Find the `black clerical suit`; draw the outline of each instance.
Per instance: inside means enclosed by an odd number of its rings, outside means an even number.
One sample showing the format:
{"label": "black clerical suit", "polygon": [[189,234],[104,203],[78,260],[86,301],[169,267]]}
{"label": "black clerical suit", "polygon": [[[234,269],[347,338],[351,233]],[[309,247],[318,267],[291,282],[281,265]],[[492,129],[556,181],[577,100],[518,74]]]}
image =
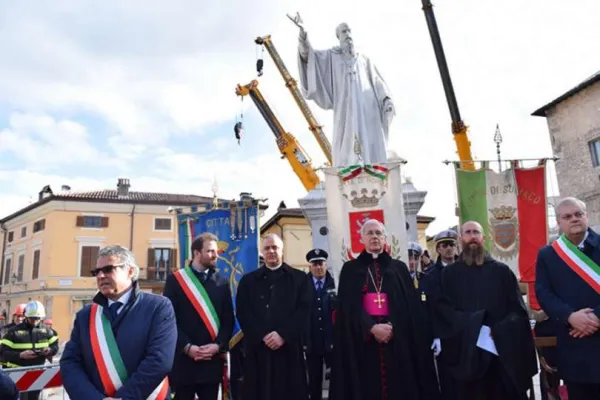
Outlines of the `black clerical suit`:
{"label": "black clerical suit", "polygon": [[[308,400],[308,386],[303,347],[303,340],[308,322],[311,299],[311,295],[306,274],[284,263],[279,267],[273,270],[263,267],[244,275],[240,281],[236,298],[237,317],[244,335],[244,365],[242,389],[242,400]],[[263,341],[264,337],[273,331],[277,332],[285,342],[283,346],[276,350],[269,349]]]}
{"label": "black clerical suit", "polygon": [[[486,255],[483,266],[467,266],[461,258],[455,263],[446,267],[442,274],[441,285],[441,296],[436,305],[437,326],[441,327],[442,353],[449,370],[457,382],[457,397],[461,400],[525,400],[532,378],[537,372],[536,354],[528,316],[516,278],[508,266]],[[495,355],[478,347],[477,343],[480,331],[483,325],[490,327],[492,336],[499,355]]]}
{"label": "black clerical suit", "polygon": [[[364,250],[357,259],[345,263],[341,271],[339,280],[336,318],[334,330],[334,353],[330,386],[330,400],[431,400],[440,398],[435,379],[435,372],[430,345],[424,336],[426,328],[419,297],[406,265],[402,262],[391,258],[387,252],[380,253],[376,259]],[[367,313],[367,307],[373,308],[367,302],[378,292],[387,296],[388,316],[374,316]],[[386,344],[379,344],[370,332],[373,326],[381,323],[390,323],[393,328],[393,338]]]}
{"label": "black clerical suit", "polygon": [[312,292],[312,299],[306,343],[309,381],[309,391],[311,400],[322,400],[323,364],[330,368],[333,346],[333,336],[332,307],[335,300],[335,294],[331,292],[335,290],[334,278],[327,272],[324,278],[318,280],[310,273],[308,273],[309,287]]}
{"label": "black clerical suit", "polygon": [[[174,389],[176,399],[193,399],[195,392],[200,400],[208,399],[215,400],[218,394],[218,387],[222,380],[223,364],[221,353],[227,352],[235,323],[231,294],[228,279],[222,276],[216,270],[209,268],[204,273],[192,267],[186,267],[191,269],[206,291],[217,313],[220,322],[220,326],[215,340],[212,340],[208,329],[174,275],[169,275],[165,284],[163,295],[171,300],[174,308],[177,322],[178,334],[177,344],[173,367],[169,377],[170,383]],[[195,361],[185,353],[189,345],[203,346],[212,343],[219,345],[219,352],[210,360]]]}

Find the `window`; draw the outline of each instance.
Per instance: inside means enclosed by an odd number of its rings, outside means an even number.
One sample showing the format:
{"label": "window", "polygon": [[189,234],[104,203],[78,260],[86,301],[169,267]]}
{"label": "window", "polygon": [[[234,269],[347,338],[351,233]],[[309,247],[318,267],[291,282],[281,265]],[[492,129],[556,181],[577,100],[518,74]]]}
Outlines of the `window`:
{"label": "window", "polygon": [[5,263],[5,269],[4,280],[4,284],[6,285],[10,283],[11,272],[12,268],[12,259],[7,259]]}
{"label": "window", "polygon": [[77,216],[76,223],[76,227],[93,228],[104,228],[108,227],[109,218],[100,216]]}
{"label": "window", "polygon": [[81,277],[91,277],[91,269],[95,267],[98,254],[100,247],[98,246],[82,246],[81,249],[80,274]]}
{"label": "window", "polygon": [[147,280],[166,281],[167,276],[171,274],[176,263],[177,255],[177,250],[168,248],[148,248],[148,267]]}
{"label": "window", "polygon": [[33,233],[35,233],[41,231],[45,229],[45,219],[41,219],[43,220],[36,221],[33,226]]}
{"label": "window", "polygon": [[18,264],[17,277],[16,281],[19,282],[23,282],[24,274],[24,266],[25,256],[26,255],[22,254],[18,257]]}
{"label": "window", "polygon": [[21,228],[21,233],[20,237],[22,238],[26,237],[27,233],[27,227],[25,226]]}
{"label": "window", "polygon": [[34,252],[33,267],[32,276],[32,280],[34,280],[38,279],[39,275],[40,261],[40,250],[35,250]]}
{"label": "window", "polygon": [[154,223],[154,230],[163,230],[170,231],[171,229],[171,218],[155,218]]}
{"label": "window", "polygon": [[598,138],[594,140],[589,142],[590,151],[592,160],[592,165],[595,167],[600,167],[600,138]]}
{"label": "window", "polygon": [[13,242],[14,238],[14,233],[15,232],[11,231],[8,233],[8,237],[7,239],[8,243],[9,243]]}

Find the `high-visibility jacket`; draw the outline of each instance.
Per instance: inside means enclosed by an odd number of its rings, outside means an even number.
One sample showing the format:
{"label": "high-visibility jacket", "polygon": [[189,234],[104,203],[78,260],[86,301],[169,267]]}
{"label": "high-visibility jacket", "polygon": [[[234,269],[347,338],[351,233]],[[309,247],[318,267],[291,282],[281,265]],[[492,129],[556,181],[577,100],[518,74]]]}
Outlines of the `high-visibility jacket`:
{"label": "high-visibility jacket", "polygon": [[[26,321],[10,329],[0,341],[0,353],[6,367],[21,367],[28,366],[43,365],[48,356],[54,356],[58,351],[58,337],[53,329],[42,324],[35,326],[29,325]],[[19,356],[25,350],[32,350],[40,355],[30,359],[24,359]],[[50,354],[46,355],[40,354],[45,348],[50,348]]]}

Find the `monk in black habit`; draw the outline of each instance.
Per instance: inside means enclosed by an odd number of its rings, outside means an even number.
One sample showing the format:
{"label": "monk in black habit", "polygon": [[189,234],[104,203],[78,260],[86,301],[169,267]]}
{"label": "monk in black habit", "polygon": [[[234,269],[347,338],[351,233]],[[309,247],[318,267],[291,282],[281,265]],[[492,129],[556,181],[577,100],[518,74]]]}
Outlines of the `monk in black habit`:
{"label": "monk in black habit", "polygon": [[[536,353],[528,315],[515,275],[507,265],[493,259],[485,250],[483,230],[478,222],[467,222],[461,227],[460,238],[462,251],[457,262],[444,268],[441,280],[441,294],[435,307],[436,322],[440,328],[445,365],[456,380],[456,398],[463,400],[526,400],[532,377],[537,373]],[[495,346],[484,350],[485,345],[478,346],[479,333],[487,329],[491,328],[491,340]]]}
{"label": "monk in black habit", "polygon": [[237,317],[244,336],[244,351],[243,378],[241,396],[242,400],[308,400],[308,386],[302,339],[308,323],[311,295],[305,273],[282,262],[283,243],[279,236],[272,234],[263,239],[261,248],[265,261],[265,266],[243,276],[239,284],[236,299]]}
{"label": "monk in black habit", "polygon": [[338,289],[338,307],[334,330],[334,358],[331,373],[330,400],[434,400],[439,398],[432,353],[426,334],[426,328],[421,309],[420,301],[405,263],[392,259],[385,249],[385,228],[378,220],[368,220],[362,225],[361,234],[365,249],[356,260],[346,262],[341,270]]}

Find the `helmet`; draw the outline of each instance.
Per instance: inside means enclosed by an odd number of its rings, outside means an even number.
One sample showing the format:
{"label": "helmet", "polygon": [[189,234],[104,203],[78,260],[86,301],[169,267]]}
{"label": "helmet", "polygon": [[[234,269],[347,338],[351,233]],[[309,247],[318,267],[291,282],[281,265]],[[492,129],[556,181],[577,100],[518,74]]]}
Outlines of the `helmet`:
{"label": "helmet", "polygon": [[23,304],[18,304],[15,308],[13,314],[13,316],[23,316],[25,311],[25,310],[27,304],[25,303],[21,303]]}
{"label": "helmet", "polygon": [[46,317],[45,309],[41,302],[37,301],[30,301],[26,306],[24,314],[26,318],[38,318],[42,319]]}

